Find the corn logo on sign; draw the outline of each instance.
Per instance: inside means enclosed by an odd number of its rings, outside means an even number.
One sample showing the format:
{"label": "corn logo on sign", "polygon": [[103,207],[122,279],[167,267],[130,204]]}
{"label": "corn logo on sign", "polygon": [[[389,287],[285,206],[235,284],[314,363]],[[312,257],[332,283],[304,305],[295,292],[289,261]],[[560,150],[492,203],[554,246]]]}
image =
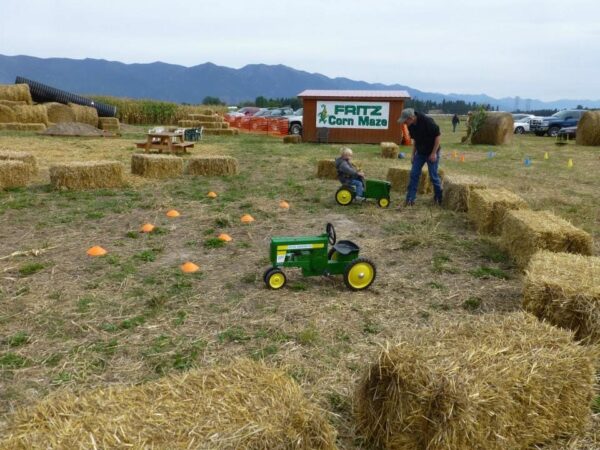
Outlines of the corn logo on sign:
{"label": "corn logo on sign", "polygon": [[321,128],[355,128],[378,129],[388,129],[389,123],[389,102],[347,102],[325,101],[317,101],[316,127]]}

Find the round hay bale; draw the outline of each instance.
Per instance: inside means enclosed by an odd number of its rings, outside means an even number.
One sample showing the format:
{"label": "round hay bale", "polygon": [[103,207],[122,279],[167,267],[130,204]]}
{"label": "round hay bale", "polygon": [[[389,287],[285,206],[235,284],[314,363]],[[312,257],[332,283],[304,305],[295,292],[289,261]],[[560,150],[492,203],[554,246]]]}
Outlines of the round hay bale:
{"label": "round hay bale", "polygon": [[0,189],[6,189],[11,188],[24,187],[28,184],[31,172],[30,171],[30,167],[22,161],[8,160],[0,160]]}
{"label": "round hay bale", "polygon": [[199,156],[190,158],[185,172],[189,175],[216,176],[220,176],[237,175],[239,172],[238,162],[236,158],[225,156]]}
{"label": "round hay bale", "polygon": [[288,144],[298,144],[302,142],[302,137],[299,135],[287,135],[283,137],[283,143]]}
{"label": "round hay bale", "polygon": [[576,145],[591,146],[600,146],[600,111],[587,111],[582,116],[577,125],[576,140]]}
{"label": "round hay bale", "polygon": [[487,145],[501,145],[508,144],[512,138],[513,134],[513,123],[514,123],[512,115],[508,113],[486,113],[485,119],[479,127],[471,136],[471,143],[476,145],[480,144]]}
{"label": "round hay bale", "polygon": [[78,397],[68,392],[57,392],[30,409],[20,410],[12,417],[0,449],[33,448],[75,449],[80,448],[123,448],[124,444],[131,448],[254,450],[265,449],[336,450],[336,433],[319,407],[307,399],[299,385],[281,370],[269,368],[261,363],[239,359],[228,366],[189,371],[139,385],[92,390]]}
{"label": "round hay bale", "polygon": [[23,123],[42,123],[48,125],[49,120],[48,119],[47,110],[45,105],[16,105],[14,109],[16,117],[16,122]]}
{"label": "round hay bale", "polygon": [[14,123],[16,120],[16,115],[12,108],[11,107],[0,104],[0,123]]}
{"label": "round hay bale", "polygon": [[599,349],[579,345],[573,341],[571,333],[541,322],[527,313],[520,312],[506,315],[478,317],[456,323],[445,322],[403,334],[401,342],[386,347],[364,375],[355,394],[355,415],[359,431],[369,440],[386,449],[412,449],[445,450],[482,449],[491,450],[526,449],[562,436],[571,436],[582,431],[590,420],[590,403],[594,395],[595,363]]}
{"label": "round hay bale", "polygon": [[0,99],[4,100],[15,101],[21,101],[27,104],[32,104],[32,99],[29,87],[29,85],[25,84],[15,84],[11,85],[0,85]]}
{"label": "round hay bale", "polygon": [[123,170],[123,165],[116,161],[91,161],[89,162],[74,162],[50,167],[50,177],[51,185],[57,189],[68,189],[72,190],[122,187],[124,185]]}
{"label": "round hay bale", "polygon": [[133,154],[131,160],[131,173],[149,178],[157,178],[159,179],[180,177],[183,173],[183,161],[180,157],[169,155],[159,155]]}
{"label": "round hay bale", "polygon": [[99,120],[98,114],[96,109],[92,107],[69,103],[69,106],[73,111],[75,115],[75,121],[81,123],[87,124],[96,127],[98,126]]}
{"label": "round hay bale", "polygon": [[38,167],[37,160],[34,155],[24,152],[4,151],[0,151],[0,161],[20,161],[26,164],[28,168],[31,175],[37,175],[38,171]]}
{"label": "round hay bale", "polygon": [[49,123],[66,123],[75,122],[75,113],[72,108],[68,106],[61,103],[54,102],[53,102],[43,104],[46,108]]}
{"label": "round hay bale", "polygon": [[382,158],[386,158],[397,159],[399,152],[399,146],[396,144],[392,142],[381,142],[380,146],[381,150],[381,156]]}
{"label": "round hay bale", "polygon": [[0,123],[0,130],[28,131],[32,131],[39,132],[46,130],[46,124],[42,123],[19,123],[16,122],[12,123]]}
{"label": "round hay bale", "polygon": [[319,178],[337,180],[338,178],[337,171],[334,160],[319,160],[317,166],[317,177]]}

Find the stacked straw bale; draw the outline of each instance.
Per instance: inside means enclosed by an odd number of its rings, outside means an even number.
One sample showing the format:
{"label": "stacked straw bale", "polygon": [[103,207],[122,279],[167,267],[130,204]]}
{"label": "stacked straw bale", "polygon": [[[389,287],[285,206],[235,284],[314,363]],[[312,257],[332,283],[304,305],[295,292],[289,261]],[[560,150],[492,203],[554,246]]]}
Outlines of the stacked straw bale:
{"label": "stacked straw bale", "polygon": [[576,339],[595,344],[600,342],[600,258],[566,253],[557,253],[546,251],[540,251],[531,258],[526,273],[523,294],[523,308],[540,318],[554,325],[574,331]]}
{"label": "stacked straw bale", "polygon": [[442,206],[446,209],[463,212],[468,211],[468,207],[470,195],[471,192],[476,189],[482,189],[486,187],[484,183],[481,180],[470,176],[458,175],[446,176],[444,177],[443,188],[443,193]]}
{"label": "stacked straw bale", "polygon": [[17,105],[23,105],[28,104],[24,101],[17,101],[0,99],[0,105],[8,106],[12,108],[13,107]]}
{"label": "stacked straw bale", "polygon": [[188,114],[188,120],[192,120],[204,122],[217,122],[220,120],[219,116],[212,114]]}
{"label": "stacked straw bale", "polygon": [[576,140],[576,145],[591,146],[600,146],[600,111],[587,111],[582,116],[577,125]]}
{"label": "stacked straw bale", "polygon": [[0,99],[4,100],[25,102],[27,104],[32,104],[32,99],[31,94],[29,89],[29,85],[25,84],[15,84],[11,85],[0,85]]}
{"label": "stacked straw bale", "polygon": [[37,160],[34,155],[24,152],[4,151],[0,151],[0,161],[10,161],[8,160],[16,161],[20,161],[27,165],[30,175],[34,176],[38,174],[38,167]]}
{"label": "stacked straw bale", "polygon": [[91,161],[89,162],[74,162],[50,167],[50,180],[53,187],[59,189],[74,189],[72,190],[122,187],[124,185],[123,170],[123,165],[116,161]]}
{"label": "stacked straw bale", "polygon": [[183,173],[183,161],[180,157],[169,155],[161,155],[133,154],[131,160],[131,172],[134,174],[150,178],[159,178],[157,179],[180,177]]}
{"label": "stacked straw bale", "polygon": [[204,128],[203,133],[204,134],[208,135],[229,136],[238,135],[240,130],[234,129],[211,128]]}
{"label": "stacked straw bale", "polygon": [[43,131],[47,129],[46,124],[42,123],[21,123],[16,122],[12,123],[0,123],[0,130],[5,130],[26,131]]}
{"label": "stacked straw bale", "polygon": [[[406,192],[409,185],[411,168],[399,167],[394,168],[388,168],[387,181],[391,181],[391,189],[402,193]],[[427,168],[424,166],[422,170],[417,191],[420,194],[427,194],[433,192],[433,186],[430,180]],[[443,171],[438,169],[438,175],[443,179]]]}
{"label": "stacked straw bale", "polygon": [[186,173],[190,175],[215,176],[220,176],[237,175],[239,172],[239,166],[236,158],[224,156],[199,156],[190,158],[187,166]]}
{"label": "stacked straw bale", "polygon": [[17,122],[25,124],[34,123],[42,123],[48,125],[49,120],[48,119],[47,110],[45,105],[15,105],[13,109],[15,113],[16,121]]}
{"label": "stacked straw bale", "polygon": [[190,371],[137,386],[96,389],[78,397],[70,393],[60,392],[44,400],[31,410],[20,410],[13,417],[0,449],[31,448],[77,449],[82,448],[193,449],[251,450],[291,449],[304,450],[335,450],[335,432],[320,409],[306,398],[298,384],[281,370],[268,368],[263,364],[246,360],[239,360],[225,367]]}
{"label": "stacked straw bale", "polygon": [[470,192],[468,203],[468,216],[475,225],[478,232],[483,233],[500,234],[502,227],[506,211],[516,209],[527,209],[528,205],[522,198],[508,190],[502,188],[498,189],[477,189]]}
{"label": "stacked straw bale", "polygon": [[73,111],[75,115],[75,122],[84,123],[96,127],[98,126],[99,120],[98,114],[96,109],[92,107],[69,103],[69,106]]}
{"label": "stacked straw bale", "polygon": [[6,105],[0,104],[0,123],[14,123],[16,120],[16,115],[12,107]]}
{"label": "stacked straw bale", "polygon": [[118,133],[120,130],[120,123],[118,118],[110,117],[98,117],[98,127],[103,130]]}
{"label": "stacked straw bale", "polygon": [[302,137],[299,135],[287,135],[283,137],[283,143],[296,144],[298,144],[302,142]]}
{"label": "stacked straw bale", "polygon": [[586,255],[592,255],[592,237],[584,231],[577,228],[565,220],[547,211],[514,210],[506,212],[502,228],[501,245],[515,260],[520,267],[524,267],[538,250],[546,250],[558,252],[576,253]]}
{"label": "stacked straw bale", "polygon": [[30,166],[22,161],[8,160],[0,160],[0,189],[6,189],[11,188],[24,187],[28,184],[31,172],[30,171]]}
{"label": "stacked straw bale", "polygon": [[330,179],[337,180],[338,178],[337,171],[334,160],[319,160],[317,166],[317,178]]}
{"label": "stacked straw bale", "polygon": [[414,331],[396,345],[385,348],[360,382],[355,397],[355,412],[358,428],[369,440],[386,449],[459,450],[469,449],[502,450],[523,450],[558,437],[572,435],[583,430],[590,418],[590,404],[594,394],[595,360],[599,350],[575,344],[571,333],[540,322],[526,312],[507,315],[475,318],[455,324],[444,323],[433,327]]}
{"label": "stacked straw bale", "polygon": [[485,119],[481,126],[471,135],[471,144],[496,145],[502,145],[510,143],[514,132],[513,127],[514,121],[512,115],[508,113],[486,113]]}
{"label": "stacked straw bale", "polygon": [[382,142],[380,143],[381,153],[381,157],[384,158],[388,158],[395,159],[398,157],[399,151],[399,146],[396,144],[392,142]]}
{"label": "stacked straw bale", "polygon": [[75,113],[72,108],[68,106],[61,103],[53,102],[43,104],[46,108],[49,123],[69,123],[76,122],[76,117]]}

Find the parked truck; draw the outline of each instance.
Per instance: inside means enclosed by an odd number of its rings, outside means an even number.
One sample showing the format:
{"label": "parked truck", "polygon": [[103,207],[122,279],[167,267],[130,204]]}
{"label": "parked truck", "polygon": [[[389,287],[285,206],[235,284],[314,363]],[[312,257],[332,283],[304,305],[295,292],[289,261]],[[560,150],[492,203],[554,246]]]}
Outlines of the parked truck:
{"label": "parked truck", "polygon": [[568,127],[576,126],[581,117],[586,110],[562,110],[549,117],[537,117],[530,120],[530,129],[538,136],[543,136],[546,134],[549,136],[556,137],[560,129]]}

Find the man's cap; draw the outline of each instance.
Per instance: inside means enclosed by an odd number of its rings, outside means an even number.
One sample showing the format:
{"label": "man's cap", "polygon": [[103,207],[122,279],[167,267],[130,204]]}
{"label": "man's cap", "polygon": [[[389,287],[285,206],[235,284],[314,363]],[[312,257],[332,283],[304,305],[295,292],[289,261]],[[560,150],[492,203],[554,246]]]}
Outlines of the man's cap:
{"label": "man's cap", "polygon": [[399,123],[403,123],[410,117],[414,116],[415,114],[415,112],[413,108],[407,108],[403,110],[400,117],[397,122]]}

